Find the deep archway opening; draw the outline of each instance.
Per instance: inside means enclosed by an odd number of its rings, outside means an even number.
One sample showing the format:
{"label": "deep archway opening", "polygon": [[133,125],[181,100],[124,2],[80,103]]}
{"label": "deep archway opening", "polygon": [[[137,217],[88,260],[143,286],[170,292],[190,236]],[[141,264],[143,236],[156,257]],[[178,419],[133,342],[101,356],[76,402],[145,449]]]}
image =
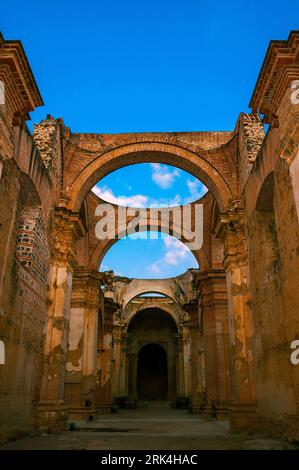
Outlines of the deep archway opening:
{"label": "deep archway opening", "polygon": [[139,400],[166,400],[168,391],[167,356],[163,347],[158,344],[153,343],[143,346],[139,352],[138,359],[137,386]]}
{"label": "deep archway opening", "polygon": [[130,399],[137,400],[170,400],[175,401],[177,394],[177,336],[178,332],[176,323],[169,313],[159,308],[145,308],[137,313],[129,323],[127,332],[130,338],[128,353],[128,390]]}
{"label": "deep archway opening", "polygon": [[[192,240],[195,235],[188,215],[176,217],[173,212],[162,216],[162,211],[155,215],[152,211],[152,216],[155,221],[152,227],[143,222],[129,229],[127,224],[122,220],[118,224],[116,232],[106,238],[111,241],[101,247],[102,255],[99,266],[101,271],[113,270],[116,275],[131,278],[168,278],[177,276],[183,273],[188,269],[199,267],[195,255],[187,248],[188,240]],[[148,215],[151,209],[188,205],[202,199],[208,191],[207,187],[190,173],[174,166],[157,163],[137,163],[124,166],[109,173],[94,186],[92,190],[102,201],[118,206],[134,208],[148,208]],[[142,214],[131,210],[131,214],[135,217]],[[190,229],[186,227],[189,222]]]}

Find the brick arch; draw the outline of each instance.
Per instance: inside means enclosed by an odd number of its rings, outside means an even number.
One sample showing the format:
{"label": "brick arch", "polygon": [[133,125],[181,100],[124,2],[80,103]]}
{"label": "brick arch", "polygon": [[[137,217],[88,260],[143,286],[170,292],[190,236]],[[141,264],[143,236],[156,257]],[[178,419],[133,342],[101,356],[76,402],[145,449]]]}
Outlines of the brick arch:
{"label": "brick arch", "polygon": [[211,164],[202,157],[191,151],[185,148],[171,144],[156,142],[145,142],[128,144],[109,151],[101,155],[96,156],[93,161],[86,166],[77,176],[68,190],[67,195],[69,199],[68,206],[71,210],[78,211],[86,195],[98,181],[110,173],[125,166],[138,163],[161,163],[175,166],[190,173],[204,183],[213,194],[218,204],[220,211],[224,211],[229,205],[232,195],[230,190],[223,176],[216,166]]}
{"label": "brick arch", "polygon": [[150,304],[141,306],[143,305],[136,306],[136,308],[132,310],[126,318],[125,319],[126,329],[127,331],[129,327],[131,322],[136,315],[141,312],[145,310],[153,308],[157,309],[170,316],[174,322],[177,328],[180,322],[180,319],[176,312],[174,308],[170,308],[169,306],[157,306],[154,302],[152,303],[148,303]]}
{"label": "brick arch", "polygon": [[[103,259],[107,252],[111,249],[113,245],[119,241],[120,239],[125,237],[121,235],[126,233],[126,226],[121,226],[123,227],[119,227],[116,233],[119,238],[115,239],[111,239],[107,238],[99,242],[93,252],[90,261],[90,266],[94,269],[98,270]],[[199,250],[190,250],[194,256],[199,265],[201,270],[208,270],[209,264],[208,257],[203,247]],[[168,227],[163,227],[159,226],[160,231],[164,233],[168,233]],[[142,227],[142,226],[138,228],[140,232],[147,231],[147,227]],[[179,239],[174,228],[172,235],[175,238]],[[184,243],[184,240],[179,240],[183,243]]]}
{"label": "brick arch", "polygon": [[132,301],[141,295],[144,294],[153,292],[165,295],[167,298],[172,300],[173,301],[177,302],[177,300],[174,294],[171,289],[167,289],[167,287],[163,286],[161,288],[161,283],[159,279],[158,278],[156,284],[154,284],[152,278],[151,281],[151,285],[147,286],[147,280],[144,280],[144,285],[136,288],[131,292],[129,290],[128,295],[124,296],[124,302],[123,306],[124,308]]}
{"label": "brick arch", "polygon": [[[140,279],[134,278],[132,279],[124,278],[115,281],[116,298],[119,305],[122,305],[124,313],[132,308],[138,307],[154,302],[156,306],[163,308],[164,305],[168,305],[170,301],[176,310],[182,311],[182,306],[192,298],[193,300],[193,294],[190,289],[195,279],[195,270],[188,270],[180,276],[164,279]],[[166,295],[168,299],[154,298],[149,298],[137,299],[138,296],[149,292],[155,292]],[[135,298],[136,302],[132,302]]]}

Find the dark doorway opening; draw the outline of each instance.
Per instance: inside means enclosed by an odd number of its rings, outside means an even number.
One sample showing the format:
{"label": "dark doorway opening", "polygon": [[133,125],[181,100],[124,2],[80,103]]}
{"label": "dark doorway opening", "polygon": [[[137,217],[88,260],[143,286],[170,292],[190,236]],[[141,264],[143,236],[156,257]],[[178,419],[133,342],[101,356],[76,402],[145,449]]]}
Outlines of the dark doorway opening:
{"label": "dark doorway opening", "polygon": [[141,349],[138,356],[138,396],[139,400],[163,400],[167,399],[168,384],[167,365],[167,356],[163,347],[157,344],[152,343],[144,346]]}

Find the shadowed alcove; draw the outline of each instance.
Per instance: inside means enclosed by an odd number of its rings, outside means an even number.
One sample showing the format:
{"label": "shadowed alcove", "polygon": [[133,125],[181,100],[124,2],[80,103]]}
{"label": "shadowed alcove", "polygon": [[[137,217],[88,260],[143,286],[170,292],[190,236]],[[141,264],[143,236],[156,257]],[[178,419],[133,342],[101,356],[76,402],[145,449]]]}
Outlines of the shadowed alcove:
{"label": "shadowed alcove", "polygon": [[167,391],[168,387],[167,374],[167,356],[163,347],[158,344],[152,343],[142,347],[138,356],[138,375],[137,379],[138,387],[138,396],[140,400],[160,400],[167,399]]}
{"label": "shadowed alcove", "polygon": [[129,353],[129,368],[128,372],[129,376],[129,394],[131,398],[139,400],[162,400],[173,399],[176,394],[176,367],[177,337],[177,328],[175,323],[169,314],[162,310],[157,308],[149,308],[139,312],[132,320],[128,328],[128,333],[131,339]]}

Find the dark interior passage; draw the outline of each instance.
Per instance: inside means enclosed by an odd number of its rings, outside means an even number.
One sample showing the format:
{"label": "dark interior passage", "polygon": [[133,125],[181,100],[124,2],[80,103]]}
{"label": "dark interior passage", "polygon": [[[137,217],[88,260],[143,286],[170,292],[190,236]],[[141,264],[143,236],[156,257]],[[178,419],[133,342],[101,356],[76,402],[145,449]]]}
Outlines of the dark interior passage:
{"label": "dark interior passage", "polygon": [[157,344],[152,343],[144,346],[141,349],[138,356],[138,396],[139,400],[152,400],[167,399],[167,385],[168,381],[167,376],[167,356],[164,348]]}
{"label": "dark interior passage", "polygon": [[166,312],[158,308],[148,308],[140,311],[134,316],[129,325],[128,329],[128,333],[130,340],[128,344],[128,395],[131,400],[175,400],[177,395],[177,372],[176,368],[177,364],[176,356],[177,352],[177,327],[172,317]]}

